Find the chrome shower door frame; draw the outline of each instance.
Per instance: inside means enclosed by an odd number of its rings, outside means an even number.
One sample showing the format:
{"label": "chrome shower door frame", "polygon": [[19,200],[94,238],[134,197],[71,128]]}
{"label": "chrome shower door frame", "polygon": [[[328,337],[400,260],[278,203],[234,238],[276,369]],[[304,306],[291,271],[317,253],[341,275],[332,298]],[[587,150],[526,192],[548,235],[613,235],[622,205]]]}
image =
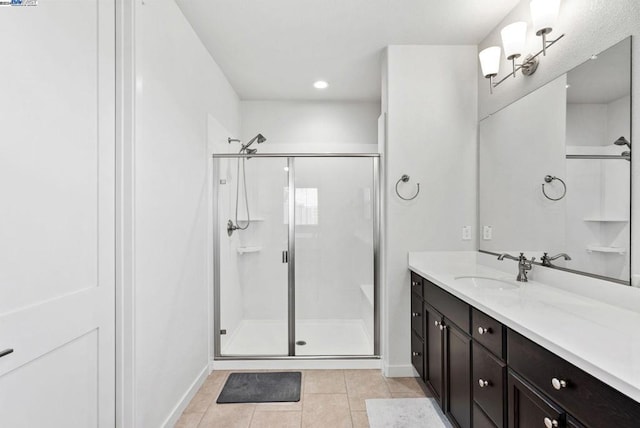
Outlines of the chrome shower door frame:
{"label": "chrome shower door frame", "polygon": [[[213,208],[212,212],[213,232],[213,328],[214,360],[271,360],[294,359],[318,360],[327,359],[380,359],[380,270],[381,266],[380,239],[381,192],[380,179],[380,154],[374,153],[280,153],[228,154],[213,154],[213,179],[212,188]],[[295,330],[296,324],[295,309],[295,229],[295,158],[372,158],[373,175],[372,180],[373,190],[373,281],[374,293],[373,316],[374,346],[373,355],[338,355],[300,356],[295,355]],[[237,159],[240,158],[286,158],[288,170],[288,190],[289,194],[288,209],[289,220],[288,225],[288,306],[288,355],[276,356],[268,355],[226,356],[221,354],[220,279],[220,249],[219,207],[218,202],[220,181],[219,172],[220,159]]]}

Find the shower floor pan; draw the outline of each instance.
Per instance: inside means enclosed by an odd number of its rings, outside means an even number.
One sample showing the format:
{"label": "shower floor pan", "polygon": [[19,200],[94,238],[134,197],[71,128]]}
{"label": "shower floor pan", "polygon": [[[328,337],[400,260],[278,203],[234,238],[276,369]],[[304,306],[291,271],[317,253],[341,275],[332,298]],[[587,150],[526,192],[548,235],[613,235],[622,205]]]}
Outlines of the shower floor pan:
{"label": "shower floor pan", "polygon": [[[365,323],[361,320],[299,320],[296,324],[296,342],[305,341],[305,345],[296,345],[296,355],[303,356],[345,355],[368,356],[373,354],[373,344],[367,332]],[[222,337],[222,356],[252,356],[256,355],[273,356],[287,355],[288,344],[287,331],[287,325],[286,321],[260,320],[242,320],[234,333],[227,338]]]}

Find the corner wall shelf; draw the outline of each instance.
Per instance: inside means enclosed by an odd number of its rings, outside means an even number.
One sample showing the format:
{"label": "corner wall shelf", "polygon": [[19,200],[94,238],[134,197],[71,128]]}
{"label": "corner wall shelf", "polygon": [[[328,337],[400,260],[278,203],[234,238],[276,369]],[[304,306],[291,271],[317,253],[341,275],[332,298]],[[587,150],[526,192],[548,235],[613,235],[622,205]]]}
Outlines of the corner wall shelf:
{"label": "corner wall shelf", "polygon": [[237,250],[238,254],[242,255],[248,253],[252,253],[261,251],[262,247],[255,246],[252,246],[248,247],[237,247]]}
{"label": "corner wall shelf", "polygon": [[605,217],[590,217],[588,218],[584,218],[585,223],[586,222],[603,222],[620,223],[629,222],[629,219],[625,218]]}
{"label": "corner wall shelf", "polygon": [[590,245],[587,247],[587,251],[591,253],[592,252],[607,253],[623,255],[628,251],[624,248],[620,247],[602,246],[594,245]]}

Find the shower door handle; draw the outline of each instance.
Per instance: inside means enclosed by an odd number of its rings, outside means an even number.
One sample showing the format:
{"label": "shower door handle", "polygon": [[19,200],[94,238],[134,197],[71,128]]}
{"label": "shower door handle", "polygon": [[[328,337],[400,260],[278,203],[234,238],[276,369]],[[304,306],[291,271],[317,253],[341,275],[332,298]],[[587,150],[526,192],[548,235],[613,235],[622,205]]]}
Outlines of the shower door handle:
{"label": "shower door handle", "polygon": [[282,263],[288,263],[288,252],[287,250],[283,250],[282,253]]}

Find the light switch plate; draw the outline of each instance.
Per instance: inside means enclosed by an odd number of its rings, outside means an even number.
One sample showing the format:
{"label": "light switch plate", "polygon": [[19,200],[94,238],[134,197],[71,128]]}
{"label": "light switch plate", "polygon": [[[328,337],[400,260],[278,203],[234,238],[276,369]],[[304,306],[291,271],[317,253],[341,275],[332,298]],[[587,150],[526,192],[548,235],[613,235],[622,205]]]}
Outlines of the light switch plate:
{"label": "light switch plate", "polygon": [[483,231],[482,236],[483,234],[483,240],[492,240],[492,226],[485,226],[487,225],[483,226]]}
{"label": "light switch plate", "polygon": [[463,226],[462,229],[462,240],[468,241],[472,239],[472,227],[470,226]]}

